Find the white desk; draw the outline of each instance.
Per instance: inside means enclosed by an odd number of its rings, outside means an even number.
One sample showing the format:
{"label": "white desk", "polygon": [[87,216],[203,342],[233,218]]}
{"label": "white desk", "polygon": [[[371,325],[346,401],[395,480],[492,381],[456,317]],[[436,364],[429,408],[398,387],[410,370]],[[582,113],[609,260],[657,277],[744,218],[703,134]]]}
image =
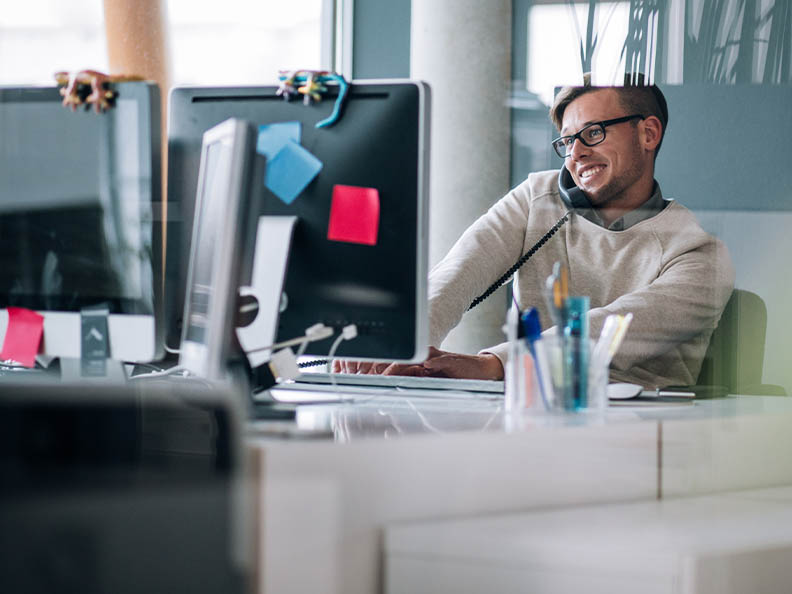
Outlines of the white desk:
{"label": "white desk", "polygon": [[[738,447],[746,465],[758,465],[779,447],[792,454],[792,430],[781,436],[780,427],[792,427],[792,399],[755,397],[707,402],[682,408],[613,410],[606,421],[587,425],[581,417],[539,419],[528,417],[506,430],[507,422],[495,401],[412,399],[403,395],[396,398],[381,397],[363,404],[308,408],[305,414],[319,424],[323,416],[340,442],[328,439],[294,441],[252,436],[248,440],[254,454],[259,493],[258,591],[273,594],[300,592],[369,594],[383,591],[381,546],[383,526],[396,522],[434,520],[596,503],[655,500],[668,492],[686,493],[792,484],[792,455],[749,473],[728,470]],[[708,468],[720,469],[707,480],[691,480],[706,475]],[[777,409],[774,415],[764,416],[760,413]]]}
{"label": "white desk", "polygon": [[385,531],[386,594],[459,594],[540,592],[544,594],[565,594],[573,591],[594,594],[772,594],[791,591],[792,573],[792,487],[780,487],[756,491],[744,491],[697,497],[591,506],[450,521],[391,526]]}

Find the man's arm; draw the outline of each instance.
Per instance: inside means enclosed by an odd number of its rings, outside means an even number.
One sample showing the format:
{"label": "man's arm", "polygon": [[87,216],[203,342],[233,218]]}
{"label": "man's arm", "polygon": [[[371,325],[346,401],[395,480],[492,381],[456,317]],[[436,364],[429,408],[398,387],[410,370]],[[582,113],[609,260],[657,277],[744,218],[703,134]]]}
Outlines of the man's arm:
{"label": "man's arm", "polygon": [[513,190],[499,201],[465,231],[449,252],[431,271],[429,277],[429,298],[430,344],[438,348],[447,335],[459,322],[473,300],[482,293],[505,272],[509,269],[522,254],[529,213],[527,201]]}
{"label": "man's arm", "polygon": [[634,316],[625,344],[612,360],[612,368],[625,371],[646,361],[667,356],[675,349],[690,373],[686,383],[694,383],[712,330],[716,327],[721,314],[732,292],[734,284],[734,270],[726,248],[720,241],[714,239],[694,251],[680,254],[668,262],[654,281],[647,287],[625,294],[606,306],[592,309],[589,317],[592,336],[597,337],[608,314],[633,312]]}

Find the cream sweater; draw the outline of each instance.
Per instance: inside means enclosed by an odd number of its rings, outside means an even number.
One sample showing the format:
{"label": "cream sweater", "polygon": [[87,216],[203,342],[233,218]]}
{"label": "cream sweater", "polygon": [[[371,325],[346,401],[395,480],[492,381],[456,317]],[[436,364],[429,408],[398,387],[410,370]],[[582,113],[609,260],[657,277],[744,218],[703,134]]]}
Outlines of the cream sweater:
{"label": "cream sweater", "polygon": [[[545,329],[551,321],[540,290],[557,260],[569,266],[570,274],[569,295],[590,296],[590,337],[598,337],[607,314],[633,312],[634,318],[624,343],[611,363],[611,380],[629,381],[652,387],[695,384],[711,334],[733,289],[734,271],[725,245],[701,229],[691,212],[673,200],[661,212],[622,231],[610,231],[575,214],[517,273],[516,293],[520,308],[538,307]],[[568,211],[557,190],[557,171],[536,172],[499,201],[463,234],[445,258],[429,273],[430,345],[439,346],[467,309],[471,301],[482,293]],[[505,363],[507,350],[505,343],[484,350],[495,354]]]}

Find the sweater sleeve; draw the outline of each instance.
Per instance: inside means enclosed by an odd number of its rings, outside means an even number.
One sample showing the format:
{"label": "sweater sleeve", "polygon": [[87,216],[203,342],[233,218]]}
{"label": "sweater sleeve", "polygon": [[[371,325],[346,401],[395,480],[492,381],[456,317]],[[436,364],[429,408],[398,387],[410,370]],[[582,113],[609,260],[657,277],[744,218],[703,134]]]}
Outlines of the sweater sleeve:
{"label": "sweater sleeve", "polygon": [[509,268],[520,257],[525,235],[529,211],[527,197],[514,190],[501,199],[465,231],[449,252],[431,271],[429,277],[429,300],[430,344],[439,347],[447,335],[459,322],[473,300],[481,294]]}

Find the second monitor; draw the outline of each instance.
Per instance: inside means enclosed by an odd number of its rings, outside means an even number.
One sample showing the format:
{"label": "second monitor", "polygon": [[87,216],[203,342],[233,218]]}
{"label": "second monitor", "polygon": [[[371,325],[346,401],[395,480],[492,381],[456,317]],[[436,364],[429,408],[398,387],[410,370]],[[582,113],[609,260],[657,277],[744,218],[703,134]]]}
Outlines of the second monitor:
{"label": "second monitor", "polygon": [[[263,127],[274,123],[297,122],[300,129],[299,145],[321,162],[321,170],[290,203],[265,189],[262,209],[250,216],[271,215],[296,216],[298,220],[292,240],[277,335],[278,342],[302,335],[307,327],[319,321],[338,330],[352,322],[358,326],[358,337],[341,345],[338,356],[386,360],[422,360],[426,353],[428,334],[427,311],[427,207],[429,136],[429,88],[423,83],[406,81],[353,84],[340,119],[330,127],[317,129],[316,124],[330,115],[338,90],[331,87],[323,102],[305,107],[301,101],[285,102],[274,87],[212,88],[176,88],[171,92],[169,126],[169,212],[180,212],[179,220],[169,223],[167,288],[169,312],[183,311],[186,266],[203,131],[230,117],[243,118]],[[337,215],[338,186],[376,194],[378,232],[372,242],[341,241],[331,227],[331,219]],[[309,345],[307,354],[327,355],[331,339]],[[178,342],[179,322],[173,317],[168,327],[172,345]],[[250,257],[241,283],[250,281]]]}

